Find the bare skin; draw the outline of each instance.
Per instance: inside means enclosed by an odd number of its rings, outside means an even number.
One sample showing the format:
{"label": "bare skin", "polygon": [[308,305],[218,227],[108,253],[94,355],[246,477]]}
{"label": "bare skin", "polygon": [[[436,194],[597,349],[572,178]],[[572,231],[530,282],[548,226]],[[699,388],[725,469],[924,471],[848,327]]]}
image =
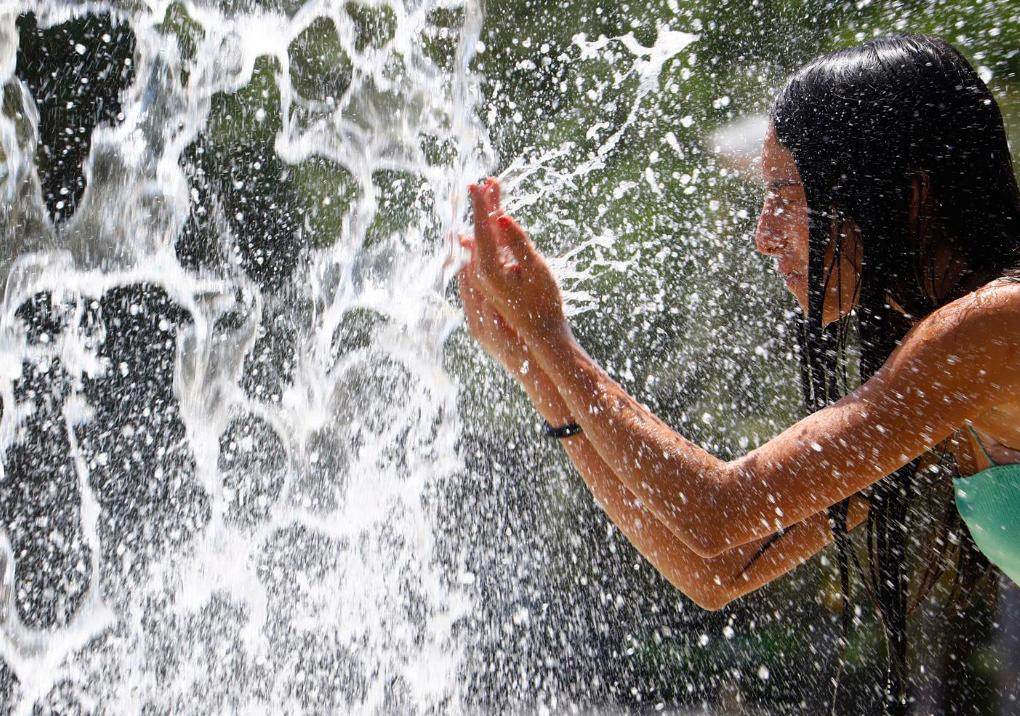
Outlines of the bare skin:
{"label": "bare skin", "polygon": [[[676,586],[702,606],[713,610],[791,570],[832,540],[824,509],[862,490],[971,423],[1002,451],[992,457],[1020,462],[1020,399],[1020,330],[1020,289],[1020,285],[994,281],[919,321],[876,376],[844,399],[802,420],[753,452],[729,462],[721,461],[676,433],[619,387],[576,343],[565,320],[557,282],[523,230],[500,209],[497,181],[471,187],[475,218],[475,238],[463,240],[473,257],[459,277],[470,333],[522,383],[534,405],[551,424],[579,423],[585,432],[562,443],[599,503],[632,543]],[[756,233],[756,248],[777,258],[779,269],[799,303],[806,305],[807,205],[792,158],[771,133],[762,159],[767,195]],[[855,302],[862,256],[853,231],[844,231],[839,280],[829,280],[823,318],[830,321]],[[867,508],[862,498],[851,499],[850,526],[862,522]],[[984,466],[964,447],[960,462],[968,473]],[[781,529],[785,532],[761,555],[758,547]]]}

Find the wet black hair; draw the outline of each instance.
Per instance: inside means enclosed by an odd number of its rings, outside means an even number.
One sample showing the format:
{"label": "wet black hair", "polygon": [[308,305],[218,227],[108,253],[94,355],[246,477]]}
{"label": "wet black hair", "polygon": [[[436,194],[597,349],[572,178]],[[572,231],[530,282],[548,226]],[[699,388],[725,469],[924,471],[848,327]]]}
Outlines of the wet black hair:
{"label": "wet black hair", "polygon": [[[916,321],[993,279],[1004,277],[1020,279],[1020,197],[1000,111],[987,86],[958,51],[943,40],[921,36],[884,37],[819,57],[798,71],[777,96],[770,116],[779,142],[791,151],[803,182],[809,213],[808,310],[799,336],[804,407],[813,412],[838,399],[876,372]],[[907,536],[904,523],[916,490],[919,458],[875,484],[866,492],[870,503],[866,536],[868,563],[860,572],[879,613],[887,638],[889,664],[885,707],[891,713],[906,712],[907,668],[906,625],[910,576],[905,567]],[[863,252],[858,307],[828,326],[821,324],[825,281],[840,279],[838,267],[845,237],[852,230],[859,236]],[[845,598],[849,590],[849,565],[857,560],[846,534],[846,502],[829,509]],[[859,348],[856,379],[848,348],[852,343]],[[972,543],[961,548],[961,554],[981,559]],[[844,602],[844,640],[851,614]],[[963,542],[971,542],[965,529],[957,530]],[[955,510],[946,510],[947,519],[958,518]],[[826,247],[834,248],[826,266]]]}

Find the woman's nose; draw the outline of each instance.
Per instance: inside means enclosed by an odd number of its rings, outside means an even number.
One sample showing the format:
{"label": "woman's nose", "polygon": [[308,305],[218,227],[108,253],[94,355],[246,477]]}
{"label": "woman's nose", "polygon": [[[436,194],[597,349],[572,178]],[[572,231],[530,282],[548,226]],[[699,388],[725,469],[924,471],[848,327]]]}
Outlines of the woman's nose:
{"label": "woman's nose", "polygon": [[785,248],[787,243],[782,233],[776,230],[776,227],[770,225],[769,217],[763,212],[756,227],[755,238],[755,246],[757,251],[765,255],[771,256],[780,254]]}

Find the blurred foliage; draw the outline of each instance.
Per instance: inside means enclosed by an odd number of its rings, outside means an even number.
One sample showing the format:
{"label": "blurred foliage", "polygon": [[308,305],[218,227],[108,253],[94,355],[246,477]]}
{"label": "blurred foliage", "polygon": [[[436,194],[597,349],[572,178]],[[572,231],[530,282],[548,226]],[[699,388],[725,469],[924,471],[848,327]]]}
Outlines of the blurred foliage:
{"label": "blurred foliage", "polygon": [[[93,128],[99,123],[116,125],[122,120],[120,93],[134,81],[135,71],[133,60],[136,39],[127,25],[116,23],[109,14],[83,16],[52,27],[40,27],[35,13],[23,13],[16,21],[19,38],[16,60],[16,73],[24,80],[36,103],[39,115],[37,163],[43,197],[50,215],[57,222],[65,221],[73,214],[85,190],[86,182],[83,167],[91,148]],[[88,72],[94,73],[92,79],[83,76]]]}
{"label": "blurred foliage", "polygon": [[362,52],[369,48],[378,49],[392,39],[396,25],[394,11],[389,6],[370,6],[349,1],[344,8],[353,22],[355,37],[355,48],[358,52]]}
{"label": "blurred foliage", "polygon": [[293,41],[289,49],[291,80],[294,89],[301,97],[323,101],[331,101],[341,96],[350,84],[353,66],[337,37],[334,23],[328,18],[318,18]]}
{"label": "blurred foliage", "polygon": [[180,55],[183,60],[188,61],[193,59],[197,50],[197,45],[204,34],[202,26],[190,17],[185,7],[180,3],[173,3],[167,7],[163,22],[158,27],[163,34],[172,34],[176,36]]}

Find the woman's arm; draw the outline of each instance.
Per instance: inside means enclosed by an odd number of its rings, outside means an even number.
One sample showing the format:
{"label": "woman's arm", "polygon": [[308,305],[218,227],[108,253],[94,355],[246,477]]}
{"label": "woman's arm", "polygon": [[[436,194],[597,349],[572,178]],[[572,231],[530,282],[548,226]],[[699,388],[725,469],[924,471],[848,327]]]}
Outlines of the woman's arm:
{"label": "woman's arm", "polygon": [[[716,610],[782,576],[814,555],[832,541],[832,533],[825,513],[816,514],[792,526],[781,535],[759,539],[723,552],[715,557],[701,557],[682,542],[621,483],[582,434],[565,440],[564,448],[597,502],[630,542],[668,581],[704,609]],[[866,518],[867,504],[863,499],[853,498],[848,519],[848,529],[854,528]]]}
{"label": "woman's arm", "polygon": [[986,297],[980,312],[973,310],[973,298],[949,307],[920,324],[869,382],[838,402],[802,420],[760,448],[733,462],[723,462],[681,437],[633,399],[594,363],[567,333],[531,333],[525,337],[597,451],[619,477],[684,542],[704,556],[711,556],[798,522],[867,487],[947,437],[966,420],[981,414],[1001,398],[1004,387],[1020,384],[1020,341],[1002,326],[1020,326],[1020,288]]}
{"label": "woman's arm", "polygon": [[939,310],[916,327],[875,376],[846,398],[804,419],[753,452],[733,462],[723,462],[677,434],[624,391],[575,342],[563,317],[562,300],[554,277],[521,228],[498,209],[498,191],[475,187],[472,191],[475,204],[477,259],[472,265],[483,288],[505,319],[520,333],[556,387],[595,450],[624,485],[680,540],[703,557],[712,557],[802,521],[879,480],[946,437],[967,420],[982,413],[1020,383],[1020,293],[1020,286],[980,291]]}
{"label": "woman's arm", "polygon": [[[785,574],[808,559],[832,541],[832,535],[825,513],[813,515],[791,527],[778,537],[774,535],[739,546],[710,558],[701,557],[679,540],[613,473],[582,433],[562,440],[563,447],[597,502],[630,542],[664,577],[702,608],[715,610]],[[561,425],[571,422],[570,413],[554,385],[540,368],[531,368],[526,375],[517,375],[531,401],[552,425]],[[848,528],[852,529],[865,519],[868,505],[864,499],[853,498],[848,516]]]}
{"label": "woman's arm", "polygon": [[[832,539],[825,514],[815,515],[789,529],[785,533],[740,546],[713,558],[700,557],[682,542],[622,484],[582,434],[563,440],[562,445],[598,503],[626,537],[671,583],[704,608],[716,609],[782,575],[811,556]],[[470,332],[484,348],[500,360],[520,383],[542,416],[552,425],[564,425],[572,421],[569,409],[546,374],[536,365],[525,371],[520,370],[528,354],[523,344],[504,321],[484,299],[472,282],[470,272],[461,276],[461,290]],[[864,518],[867,509],[862,500],[854,500],[847,522],[852,528]]]}

